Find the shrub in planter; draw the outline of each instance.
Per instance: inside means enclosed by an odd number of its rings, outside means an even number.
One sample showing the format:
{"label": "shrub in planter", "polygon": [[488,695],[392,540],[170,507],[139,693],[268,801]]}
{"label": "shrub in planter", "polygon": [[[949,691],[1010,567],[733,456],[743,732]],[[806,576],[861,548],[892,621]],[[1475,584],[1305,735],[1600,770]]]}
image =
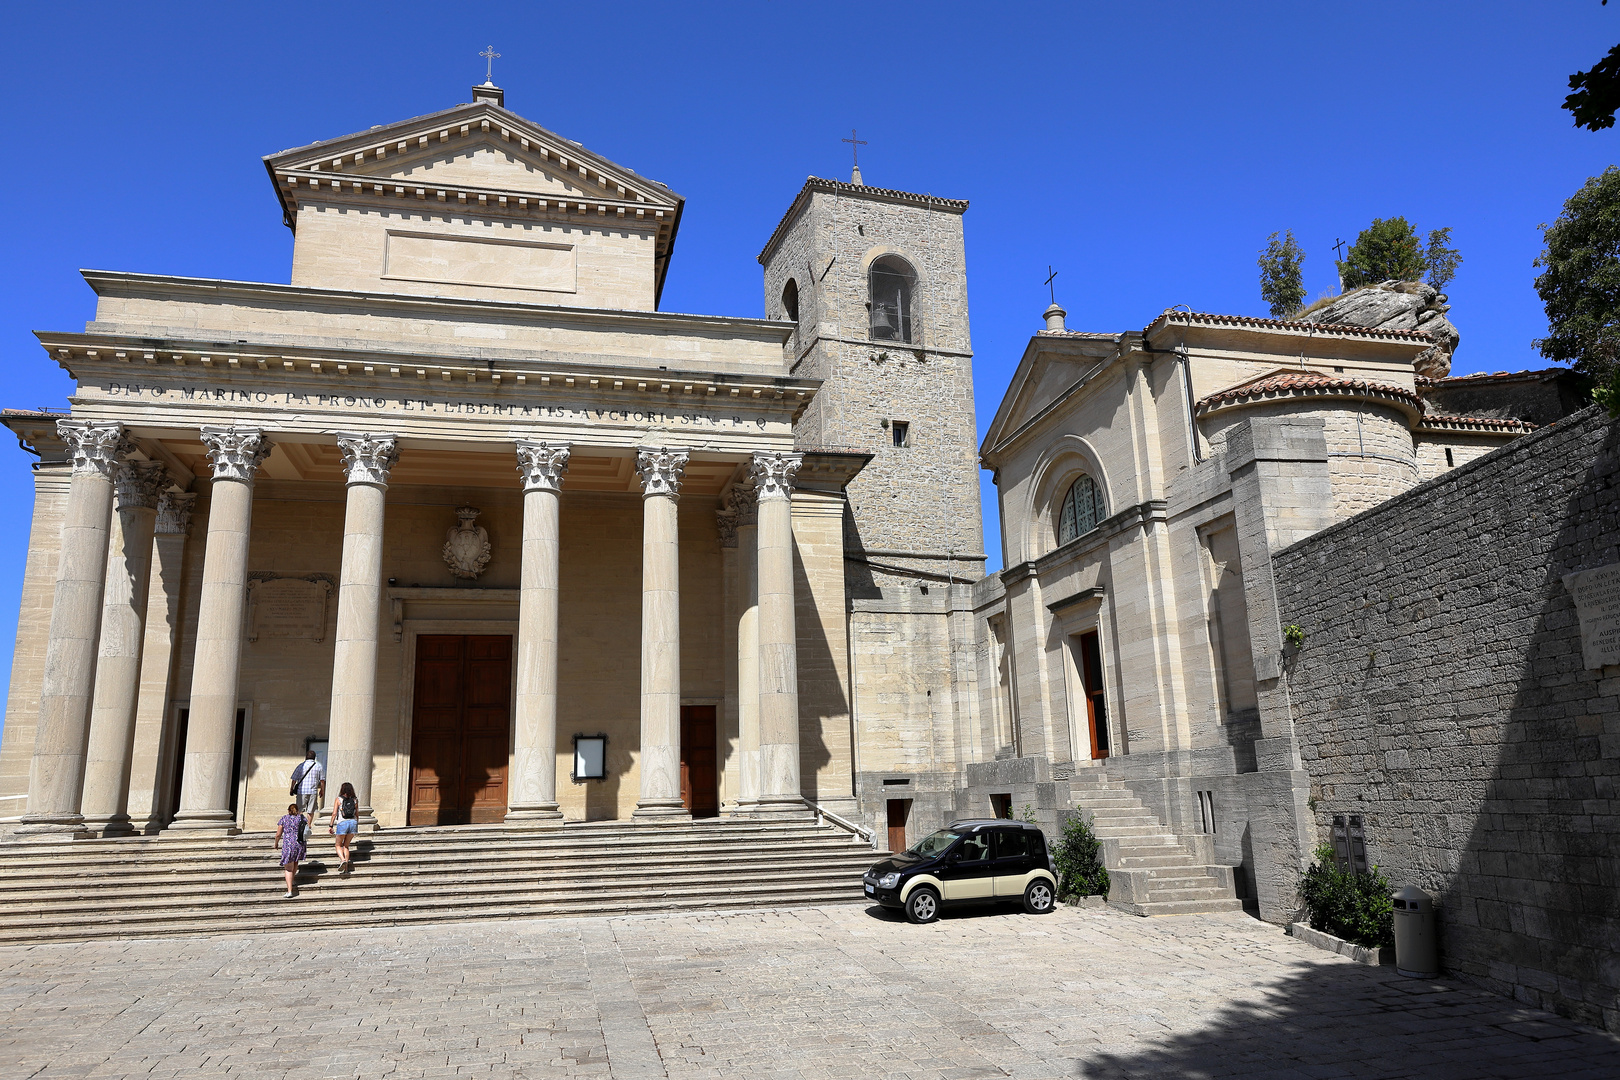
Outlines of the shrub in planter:
{"label": "shrub in planter", "polygon": [[1094,895],[1106,896],[1109,889],[1109,875],[1101,860],[1101,844],[1092,831],[1088,822],[1078,812],[1071,812],[1065,820],[1061,836],[1052,852],[1059,880],[1059,896],[1061,900]]}
{"label": "shrub in planter", "polygon": [[1374,865],[1367,874],[1357,874],[1338,865],[1331,847],[1322,844],[1315,852],[1315,861],[1305,874],[1299,892],[1311,928],[1333,935],[1354,944],[1372,947],[1393,946],[1393,914],[1390,885]]}

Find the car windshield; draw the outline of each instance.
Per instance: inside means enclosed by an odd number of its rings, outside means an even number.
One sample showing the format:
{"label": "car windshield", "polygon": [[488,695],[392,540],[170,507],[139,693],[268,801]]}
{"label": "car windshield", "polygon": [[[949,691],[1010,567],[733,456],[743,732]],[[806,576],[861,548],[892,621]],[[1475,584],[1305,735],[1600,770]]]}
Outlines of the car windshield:
{"label": "car windshield", "polygon": [[949,830],[939,830],[926,837],[909,849],[909,853],[926,857],[931,857],[939,855],[949,848],[962,834],[958,832]]}

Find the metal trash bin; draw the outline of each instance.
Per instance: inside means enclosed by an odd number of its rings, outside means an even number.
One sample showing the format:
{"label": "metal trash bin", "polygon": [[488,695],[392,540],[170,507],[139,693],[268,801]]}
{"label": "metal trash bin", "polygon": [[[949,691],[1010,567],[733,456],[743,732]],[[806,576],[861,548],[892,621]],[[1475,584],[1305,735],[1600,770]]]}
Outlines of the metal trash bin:
{"label": "metal trash bin", "polygon": [[1415,978],[1435,978],[1440,974],[1434,906],[1429,893],[1409,884],[1393,894],[1392,900],[1397,973],[1403,976]]}

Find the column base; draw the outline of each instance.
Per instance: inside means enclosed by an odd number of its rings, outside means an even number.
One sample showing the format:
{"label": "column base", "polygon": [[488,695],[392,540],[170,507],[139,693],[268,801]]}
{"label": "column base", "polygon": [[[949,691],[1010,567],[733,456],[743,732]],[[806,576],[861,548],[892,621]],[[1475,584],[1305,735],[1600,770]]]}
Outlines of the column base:
{"label": "column base", "polygon": [[34,841],[51,841],[95,838],[94,834],[87,828],[82,817],[77,814],[43,814],[33,815],[25,814],[13,834],[19,839]]}
{"label": "column base", "polygon": [[757,820],[762,818],[785,819],[809,819],[813,813],[801,797],[793,796],[762,796],[755,802],[739,809],[738,816]]}
{"label": "column base", "polygon": [[555,803],[542,803],[534,806],[510,808],[502,823],[510,828],[521,829],[549,829],[560,828],[564,823],[564,815]]}
{"label": "column base", "polygon": [[130,817],[126,814],[101,817],[86,817],[83,825],[95,835],[106,838],[134,836],[136,832]]}
{"label": "column base", "polygon": [[758,804],[756,799],[745,800],[740,800],[732,806],[725,809],[724,813],[727,818],[748,818],[757,810]]}
{"label": "column base", "polygon": [[239,834],[241,830],[237,827],[234,815],[227,811],[186,811],[182,810],[169,825],[168,831],[198,834],[211,834],[223,836],[233,836]]}
{"label": "column base", "polygon": [[633,819],[652,822],[683,823],[692,821],[692,816],[681,799],[640,800],[632,815]]}

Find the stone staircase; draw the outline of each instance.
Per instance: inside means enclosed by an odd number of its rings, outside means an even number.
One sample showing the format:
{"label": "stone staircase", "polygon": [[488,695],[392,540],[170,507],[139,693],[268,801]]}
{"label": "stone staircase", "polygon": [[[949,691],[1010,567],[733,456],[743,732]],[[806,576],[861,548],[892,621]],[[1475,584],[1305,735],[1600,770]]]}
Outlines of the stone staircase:
{"label": "stone staircase", "polygon": [[1077,807],[1090,816],[1094,833],[1102,843],[1104,863],[1110,874],[1109,905],[1140,916],[1243,910],[1241,901],[1236,898],[1229,868],[1200,866],[1191,851],[1130,792],[1126,785],[1099,775],[1087,778],[1078,776],[1069,782],[1071,796]]}
{"label": "stone staircase", "polygon": [[586,823],[549,831],[511,832],[496,826],[410,829],[359,836],[351,875],[339,876],[331,838],[320,828],[311,839],[309,860],[300,866],[298,898],[288,900],[271,832],[207,839],[175,835],[111,840],[0,843],[0,945],[223,932],[283,931],[295,926],[358,927],[479,918],[612,915],[717,908],[791,906],[864,902],[860,875],[884,853],[807,817],[805,821],[740,822],[716,820],[686,824]]}

